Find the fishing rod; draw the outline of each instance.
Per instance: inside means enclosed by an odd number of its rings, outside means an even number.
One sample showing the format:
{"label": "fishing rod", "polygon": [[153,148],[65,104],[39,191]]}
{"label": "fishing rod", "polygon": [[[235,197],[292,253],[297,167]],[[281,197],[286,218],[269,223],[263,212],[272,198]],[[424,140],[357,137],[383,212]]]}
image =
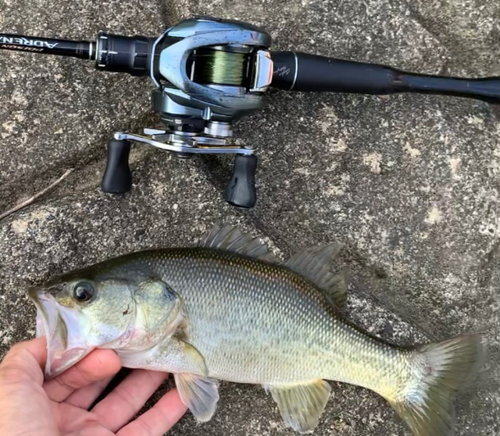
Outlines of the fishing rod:
{"label": "fishing rod", "polygon": [[167,30],[158,37],[135,36],[129,37],[100,32],[94,41],[73,41],[6,34],[0,34],[0,49],[80,58],[95,62],[96,69],[106,71],[128,73],[134,76],[150,76],[155,88],[152,92],[152,108],[159,113],[164,129],[145,129],[142,135],[116,131],[107,147],[107,163],[101,186],[104,193],[123,194],[130,190],[132,182],[128,159],[132,141],[147,144],[173,153],[180,158],[187,158],[195,154],[230,154],[235,156],[234,173],[225,191],[225,199],[234,206],[250,208],[256,204],[255,175],[257,160],[253,147],[241,145],[233,136],[232,124],[239,119],[264,107],[266,91],[271,87],[292,91],[335,92],[381,95],[404,93],[439,94],[477,99],[492,103],[500,103],[500,77],[472,79],[426,75],[401,71],[387,66],[336,59],[292,51],[270,51],[272,39],[266,31],[248,23],[209,17],[195,17],[183,21]]}

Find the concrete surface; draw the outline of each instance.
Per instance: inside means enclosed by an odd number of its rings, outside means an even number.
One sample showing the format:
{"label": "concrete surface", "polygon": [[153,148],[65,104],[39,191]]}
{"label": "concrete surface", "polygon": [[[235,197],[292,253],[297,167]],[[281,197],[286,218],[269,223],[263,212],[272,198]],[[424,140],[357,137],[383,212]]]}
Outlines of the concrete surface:
{"label": "concrete surface", "polygon": [[[149,107],[149,80],[96,72],[91,65],[80,61],[0,52],[0,213],[48,185],[70,167],[77,169],[64,183],[32,205],[0,222],[0,356],[15,342],[34,335],[34,311],[25,298],[26,284],[119,254],[144,248],[191,244],[215,222],[238,222],[265,236],[286,256],[301,248],[336,239],[345,244],[341,261],[351,274],[349,316],[365,328],[397,343],[444,339],[463,332],[484,331],[490,343],[490,358],[476,389],[462,395],[458,406],[457,435],[500,435],[500,318],[500,125],[498,111],[481,102],[455,98],[411,96],[384,98],[345,95],[270,93],[268,108],[236,125],[239,136],[259,148],[258,207],[246,213],[226,205],[220,195],[229,177],[231,161],[219,158],[182,162],[153,149],[138,147],[133,152],[134,187],[131,193],[119,199],[99,192],[100,179],[105,163],[105,144],[112,130],[137,130],[157,122]],[[217,0],[164,2],[149,0],[58,2],[51,0],[0,0],[0,27],[1,31],[73,38],[93,37],[100,29],[116,33],[157,35],[168,25],[193,14],[206,14],[249,21],[267,27],[275,41],[275,46],[364,61],[382,62],[424,73],[439,73],[479,77],[500,74],[500,3],[489,0],[374,0],[356,1],[268,0],[237,2]],[[218,411],[210,423],[200,426],[188,415],[171,431],[171,435],[292,435],[283,425],[273,401],[259,387],[223,383]],[[388,405],[374,394],[354,387],[334,384],[334,393],[315,435],[370,436],[408,434]]]}

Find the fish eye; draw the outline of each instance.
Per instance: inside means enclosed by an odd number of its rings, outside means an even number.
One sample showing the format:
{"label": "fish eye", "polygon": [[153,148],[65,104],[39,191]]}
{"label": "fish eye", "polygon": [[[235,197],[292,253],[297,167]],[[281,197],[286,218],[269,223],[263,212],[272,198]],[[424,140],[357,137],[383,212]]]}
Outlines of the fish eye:
{"label": "fish eye", "polygon": [[95,291],[94,287],[91,283],[87,282],[80,282],[74,287],[74,291],[73,291],[75,299],[79,302],[86,302],[90,301],[93,297],[95,293]]}

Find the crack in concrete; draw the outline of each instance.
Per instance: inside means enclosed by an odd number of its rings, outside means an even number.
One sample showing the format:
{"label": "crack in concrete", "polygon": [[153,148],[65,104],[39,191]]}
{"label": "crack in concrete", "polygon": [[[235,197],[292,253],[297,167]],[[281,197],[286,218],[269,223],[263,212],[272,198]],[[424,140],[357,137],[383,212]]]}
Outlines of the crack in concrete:
{"label": "crack in concrete", "polygon": [[414,5],[408,1],[407,5],[410,12],[409,18],[417,24],[424,30],[443,48],[448,52],[452,51],[448,46],[432,28],[428,23],[426,19],[419,11],[415,9]]}
{"label": "crack in concrete", "polygon": [[500,240],[497,240],[494,244],[490,251],[485,255],[484,260],[481,264],[479,268],[479,286],[485,288],[489,287],[493,279],[494,275],[494,268],[496,265],[497,269],[500,259]]}
{"label": "crack in concrete", "polygon": [[[99,140],[96,141],[82,150],[78,151],[71,155],[71,158],[66,160],[65,165],[66,168],[74,168],[75,173],[106,159],[106,144],[112,138],[113,131],[124,130],[130,131],[141,130],[153,119],[152,113],[148,113],[139,118],[131,120],[124,125],[124,129],[116,129],[106,134],[102,134]],[[2,194],[0,198],[7,202],[12,196],[13,192],[22,192],[25,186],[35,187],[40,178],[40,174],[36,173],[23,175],[11,183],[2,185]],[[56,163],[46,171],[44,175],[54,177],[60,175],[61,163]],[[18,198],[10,202],[15,205],[23,200]],[[44,195],[45,198],[49,199],[53,197]],[[0,204],[5,209],[9,206]],[[31,192],[27,197],[34,195]]]}

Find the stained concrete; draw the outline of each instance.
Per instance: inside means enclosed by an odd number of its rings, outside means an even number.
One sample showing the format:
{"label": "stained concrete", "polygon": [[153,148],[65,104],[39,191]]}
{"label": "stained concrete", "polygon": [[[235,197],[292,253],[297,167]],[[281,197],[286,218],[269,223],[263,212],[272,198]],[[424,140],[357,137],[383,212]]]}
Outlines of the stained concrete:
{"label": "stained concrete", "polygon": [[[444,339],[464,332],[483,331],[489,341],[490,357],[476,388],[462,395],[458,405],[456,434],[493,436],[500,433],[499,305],[500,273],[500,123],[497,109],[475,100],[411,95],[387,97],[270,92],[267,109],[236,124],[238,136],[259,149],[258,206],[250,211],[236,210],[224,202],[221,193],[230,176],[231,160],[214,158],[180,161],[156,150],[138,146],[132,152],[133,190],[123,197],[111,197],[99,191],[100,178],[105,165],[105,144],[113,130],[139,130],[158,121],[149,108],[149,80],[94,71],[93,66],[83,61],[0,52],[0,213],[49,185],[68,168],[76,169],[63,183],[29,207],[0,221],[0,356],[15,342],[34,335],[34,311],[25,298],[26,284],[119,254],[144,248],[191,244],[215,222],[239,223],[266,237],[285,257],[309,245],[337,240],[344,244],[341,263],[350,273],[349,317],[373,333],[400,344]],[[156,35],[185,16],[205,14],[248,21],[266,28],[273,36],[275,49],[293,49],[361,61],[380,62],[420,72],[477,77],[500,74],[500,4],[488,0],[450,1],[418,1],[390,0],[345,1],[273,0],[240,2],[224,1],[123,1],[63,3],[47,0],[37,2],[0,0],[0,30],[51,37],[90,38],[102,29],[113,33]],[[218,411],[211,422],[199,426],[189,414],[169,433],[173,435],[293,435],[282,423],[273,401],[260,387],[223,383]],[[333,383],[333,397],[314,435],[408,435],[386,402],[366,390]]]}

